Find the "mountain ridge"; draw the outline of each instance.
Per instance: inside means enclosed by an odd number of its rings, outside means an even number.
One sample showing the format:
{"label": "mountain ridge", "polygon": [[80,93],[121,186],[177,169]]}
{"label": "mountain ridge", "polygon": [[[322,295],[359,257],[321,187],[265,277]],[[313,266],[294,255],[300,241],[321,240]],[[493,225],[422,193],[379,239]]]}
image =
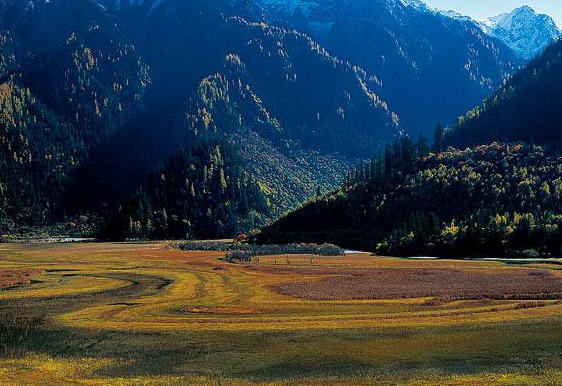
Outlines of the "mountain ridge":
{"label": "mountain ridge", "polygon": [[[429,133],[438,119],[448,123],[486,97],[519,63],[511,50],[497,39],[485,35],[474,24],[441,16],[418,1],[384,0],[308,1],[310,13],[281,14],[260,0],[145,0],[141,1],[87,0],[32,0],[25,5],[18,0],[0,0],[0,77],[7,107],[0,123],[0,208],[3,232],[62,221],[100,226],[130,202],[142,202],[141,207],[131,209],[131,221],[123,217],[121,224],[151,228],[147,220],[168,218],[170,228],[184,233],[186,222],[206,222],[205,229],[242,230],[251,223],[258,227],[316,194],[332,190],[343,181],[343,170],[380,150],[403,134]],[[187,211],[176,203],[192,193],[177,181],[157,182],[159,172],[166,178],[184,178],[172,165],[181,158],[180,167],[195,167],[194,177],[204,180],[218,163],[199,159],[213,156],[213,149],[199,152],[192,145],[203,146],[217,142],[225,153],[237,155],[224,159],[223,171],[232,170],[231,180],[248,173],[244,178],[257,200],[263,193],[267,208],[256,205],[257,216],[244,209],[235,216],[228,208],[241,208],[240,194],[226,195],[207,207],[197,200],[207,200],[206,189],[221,192],[222,180],[211,186],[203,184],[194,206],[211,210],[208,223],[204,214]],[[181,156],[186,149],[200,155],[195,158]],[[145,212],[147,205],[158,210],[157,217]],[[150,192],[151,198],[135,196],[139,191]],[[198,233],[197,225],[190,225],[190,232]],[[151,183],[158,188],[146,190]]]}
{"label": "mountain ridge", "polygon": [[[251,3],[224,1],[160,2],[122,3],[120,7],[104,8],[88,0],[34,0],[31,7],[22,7],[18,1],[2,0],[1,29],[6,31],[0,41],[5,47],[0,62],[6,83],[15,75],[17,84],[4,87],[16,109],[6,109],[7,121],[1,123],[0,207],[3,231],[36,225],[44,225],[78,216],[97,222],[104,221],[127,200],[129,195],[180,150],[201,139],[225,142],[241,154],[249,173],[260,176],[260,184],[268,199],[268,213],[280,213],[321,189],[327,191],[341,181],[337,169],[370,152],[399,133],[397,119],[378,96],[376,80],[358,67],[337,59],[307,36],[299,32],[250,21],[232,14],[233,10],[249,14],[255,11]],[[72,133],[53,156],[53,164],[42,159],[51,155],[25,149],[20,153],[20,137],[27,133],[28,121],[41,121],[26,110],[39,107],[55,117],[45,128],[62,135],[68,126]],[[22,138],[25,146],[49,149],[49,136],[44,141],[35,129]],[[42,103],[28,104],[20,102],[20,93],[38,99]],[[50,178],[54,184],[50,194],[45,188]],[[48,172],[51,167],[58,171],[55,178]],[[17,185],[11,182],[15,178],[24,182]],[[14,87],[22,87],[24,91],[10,91]],[[224,221],[239,221],[231,216]]]}
{"label": "mountain ridge", "polygon": [[[383,86],[381,96],[401,118],[401,122],[414,136],[420,131],[429,136],[437,121],[451,122],[499,86],[503,78],[514,71],[521,63],[512,50],[497,39],[484,34],[474,23],[450,18],[428,8],[424,3],[417,1],[385,0],[368,1],[354,0],[339,1],[331,0],[320,2],[314,0],[298,1],[284,0],[270,2],[261,0],[268,7],[268,15],[272,23],[279,23],[308,34],[335,56],[359,65],[369,73],[374,74]],[[307,12],[299,11],[299,6]]]}
{"label": "mountain ridge", "polygon": [[559,39],[545,49],[543,53],[511,77],[493,94],[481,104],[460,118],[446,133],[448,143],[456,147],[471,146],[496,140],[507,141],[523,141],[529,143],[536,143],[557,149],[562,148],[560,138],[562,131],[560,123],[562,119],[562,40]]}
{"label": "mountain ridge", "polygon": [[532,59],[543,51],[553,40],[561,35],[562,31],[556,24],[551,16],[544,14],[539,14],[531,7],[526,5],[514,9],[510,12],[491,17],[481,20],[477,20],[454,11],[438,11],[447,16],[459,20],[470,21],[478,25],[485,33],[502,41],[507,45],[522,58],[527,61]]}

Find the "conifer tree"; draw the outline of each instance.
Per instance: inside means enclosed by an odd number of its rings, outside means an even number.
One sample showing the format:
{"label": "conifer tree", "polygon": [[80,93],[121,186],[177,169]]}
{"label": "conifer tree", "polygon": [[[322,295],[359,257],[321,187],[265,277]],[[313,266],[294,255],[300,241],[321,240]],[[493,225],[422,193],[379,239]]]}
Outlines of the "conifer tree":
{"label": "conifer tree", "polygon": [[434,135],[434,141],[432,150],[436,153],[441,153],[444,149],[444,131],[442,126],[441,123],[438,123],[435,130]]}

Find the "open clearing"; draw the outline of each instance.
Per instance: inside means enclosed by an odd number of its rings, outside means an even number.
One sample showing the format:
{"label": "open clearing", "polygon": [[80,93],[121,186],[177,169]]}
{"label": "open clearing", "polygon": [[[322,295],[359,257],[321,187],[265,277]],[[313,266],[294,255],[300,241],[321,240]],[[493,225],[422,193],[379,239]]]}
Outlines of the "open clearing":
{"label": "open clearing", "polygon": [[0,385],[250,385],[254,386],[277,385],[562,385],[562,283],[561,265],[549,264],[509,265],[491,261],[413,260],[374,258],[361,253],[338,257],[286,256],[262,257],[256,263],[232,264],[221,260],[222,252],[188,252],[167,248],[165,243],[145,244],[114,244],[0,245]]}

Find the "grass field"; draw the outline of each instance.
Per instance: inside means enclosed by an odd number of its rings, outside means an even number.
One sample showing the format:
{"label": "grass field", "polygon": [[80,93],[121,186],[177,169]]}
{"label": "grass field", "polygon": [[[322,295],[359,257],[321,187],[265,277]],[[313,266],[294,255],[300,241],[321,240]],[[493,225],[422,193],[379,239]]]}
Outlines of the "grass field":
{"label": "grass field", "polygon": [[376,258],[360,254],[337,257],[286,256],[262,257],[249,264],[233,264],[221,260],[222,252],[185,252],[157,244],[86,244],[0,245],[0,385],[133,385],[307,385],[562,385],[562,272],[557,264],[508,265],[497,262],[434,260],[407,260]]}

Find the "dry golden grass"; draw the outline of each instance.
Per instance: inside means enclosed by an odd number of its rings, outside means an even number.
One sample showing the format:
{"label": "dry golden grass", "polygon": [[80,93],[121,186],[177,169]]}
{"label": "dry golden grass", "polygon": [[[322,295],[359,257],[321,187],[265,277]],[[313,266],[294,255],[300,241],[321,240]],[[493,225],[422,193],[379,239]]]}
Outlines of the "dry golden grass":
{"label": "dry golden grass", "polygon": [[[7,346],[21,345],[22,350],[6,350],[0,362],[0,385],[328,385],[562,385],[559,357],[562,352],[562,304],[558,299],[562,289],[562,279],[556,265],[510,266],[495,262],[463,261],[422,261],[376,258],[361,254],[338,257],[288,256],[264,257],[251,264],[233,264],[220,260],[222,253],[186,252],[169,248],[166,243],[140,244],[0,245],[0,271],[28,278],[24,285],[0,292],[0,341]],[[22,318],[42,321],[40,325],[22,322]]]}

